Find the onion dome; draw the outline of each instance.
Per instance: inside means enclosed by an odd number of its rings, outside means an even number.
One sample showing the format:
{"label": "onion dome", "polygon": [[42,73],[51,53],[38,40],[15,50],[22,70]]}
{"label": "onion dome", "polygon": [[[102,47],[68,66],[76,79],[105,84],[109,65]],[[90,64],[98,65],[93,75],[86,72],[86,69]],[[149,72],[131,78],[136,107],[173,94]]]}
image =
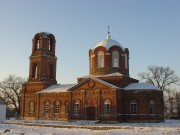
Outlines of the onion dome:
{"label": "onion dome", "polygon": [[108,51],[110,47],[115,46],[119,46],[124,52],[125,49],[120,43],[112,39],[111,40],[110,32],[108,32],[106,39],[105,39],[97,44],[95,48],[100,47],[98,46],[102,46],[105,47]]}

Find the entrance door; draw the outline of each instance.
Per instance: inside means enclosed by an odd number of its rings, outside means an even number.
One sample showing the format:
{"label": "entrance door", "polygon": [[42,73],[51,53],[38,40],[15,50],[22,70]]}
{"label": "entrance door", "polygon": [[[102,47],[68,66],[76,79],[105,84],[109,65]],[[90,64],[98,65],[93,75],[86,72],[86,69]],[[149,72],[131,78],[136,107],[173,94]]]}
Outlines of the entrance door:
{"label": "entrance door", "polygon": [[87,120],[95,120],[95,107],[87,107]]}

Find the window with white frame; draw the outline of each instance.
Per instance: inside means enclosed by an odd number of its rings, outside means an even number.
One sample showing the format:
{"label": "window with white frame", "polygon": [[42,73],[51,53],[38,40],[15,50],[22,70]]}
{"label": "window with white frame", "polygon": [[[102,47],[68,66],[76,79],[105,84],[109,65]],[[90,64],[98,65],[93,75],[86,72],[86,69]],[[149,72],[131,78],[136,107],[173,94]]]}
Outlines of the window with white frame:
{"label": "window with white frame", "polygon": [[103,51],[99,51],[98,54],[98,68],[100,68],[104,67],[104,52]]}
{"label": "window with white frame", "polygon": [[32,100],[29,104],[29,113],[34,113],[34,109],[35,105],[33,101]]}
{"label": "window with white frame", "polygon": [[119,53],[117,51],[113,51],[112,54],[112,67],[119,67]]}
{"label": "window with white frame", "polygon": [[150,100],[149,105],[149,110],[150,114],[155,114],[155,101],[154,100]]}
{"label": "window with white frame", "polygon": [[110,108],[111,102],[109,100],[105,100],[104,103],[104,114],[106,115],[110,114]]}
{"label": "window with white frame", "polygon": [[75,101],[74,104],[74,114],[78,115],[79,113],[79,109],[80,105],[79,101]]}
{"label": "window with white frame", "polygon": [[60,102],[58,101],[56,101],[54,105],[54,113],[59,113],[60,107]]}
{"label": "window with white frame", "polygon": [[134,100],[133,99],[130,103],[130,114],[137,114],[137,102]]}
{"label": "window with white frame", "polygon": [[44,111],[45,113],[49,113],[50,111],[50,102],[49,101],[45,101],[44,106]]}

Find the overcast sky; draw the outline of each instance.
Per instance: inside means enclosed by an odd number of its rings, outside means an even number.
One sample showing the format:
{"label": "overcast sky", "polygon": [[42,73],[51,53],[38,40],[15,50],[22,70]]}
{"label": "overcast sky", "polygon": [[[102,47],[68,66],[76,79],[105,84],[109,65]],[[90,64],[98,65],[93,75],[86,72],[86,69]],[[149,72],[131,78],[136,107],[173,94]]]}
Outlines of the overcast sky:
{"label": "overcast sky", "polygon": [[31,54],[32,44],[32,40],[35,34],[39,32],[48,32],[54,34],[56,41],[57,71],[57,79],[58,83],[76,83],[76,78],[82,76],[89,74],[89,62],[88,53],[89,49],[93,49],[96,45],[106,37],[108,24],[110,27],[111,38],[117,41],[125,47],[129,49],[130,55],[130,76],[134,78],[138,79],[138,73],[141,72],[147,71],[147,66],[149,65],[168,66],[180,75],[180,0],[100,0],[0,0],[0,81],[12,74],[24,77],[28,77],[29,73],[29,57]]}

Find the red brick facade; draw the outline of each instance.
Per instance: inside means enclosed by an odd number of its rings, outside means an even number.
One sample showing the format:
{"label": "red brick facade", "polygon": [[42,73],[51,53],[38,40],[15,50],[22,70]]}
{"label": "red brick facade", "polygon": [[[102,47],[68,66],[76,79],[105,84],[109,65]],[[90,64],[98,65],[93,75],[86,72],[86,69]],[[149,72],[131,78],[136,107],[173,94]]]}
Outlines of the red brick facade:
{"label": "red brick facade", "polygon": [[164,121],[164,113],[163,94],[162,90],[145,88],[143,89],[139,89],[125,90],[132,83],[138,84],[138,80],[129,77],[129,52],[127,48],[123,48],[118,42],[110,39],[110,35],[106,40],[101,43],[94,49],[89,50],[90,66],[90,75],[78,78],[77,80],[77,84],[71,85],[58,85],[56,81],[56,67],[55,44],[55,38],[52,34],[46,33],[38,33],[33,37],[32,54],[30,57],[29,78],[28,82],[22,86],[21,117],[25,119],[69,120],[89,120],[112,121]]}

